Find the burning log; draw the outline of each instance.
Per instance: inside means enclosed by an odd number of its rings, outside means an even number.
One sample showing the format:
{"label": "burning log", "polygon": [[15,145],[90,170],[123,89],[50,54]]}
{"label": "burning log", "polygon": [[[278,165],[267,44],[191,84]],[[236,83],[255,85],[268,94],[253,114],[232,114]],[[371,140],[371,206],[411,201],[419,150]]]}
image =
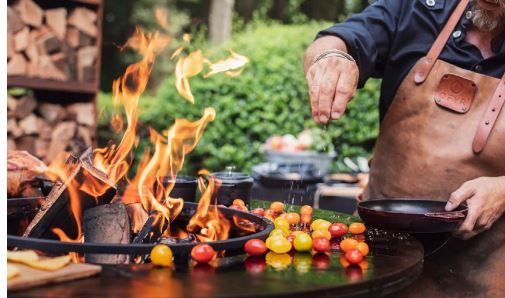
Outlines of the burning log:
{"label": "burning log", "polygon": [[[83,223],[84,238],[85,242],[96,243],[126,244],[130,242],[130,225],[126,206],[120,201],[113,202],[115,203],[103,205],[88,209],[84,212]],[[129,263],[130,259],[129,255],[115,254],[85,254],[86,263],[111,264],[125,264]]]}
{"label": "burning log", "polygon": [[[109,203],[116,193],[115,184],[103,173],[95,168],[90,162],[91,148],[83,153],[79,158],[72,156],[66,161],[64,172],[65,181],[58,180],[48,196],[45,202],[24,233],[23,237],[33,237],[54,238],[54,234],[53,230],[56,228],[60,229],[69,237],[80,238],[80,218],[81,214],[75,214],[80,213],[89,208],[99,205]],[[101,188],[100,192],[96,191]]]}

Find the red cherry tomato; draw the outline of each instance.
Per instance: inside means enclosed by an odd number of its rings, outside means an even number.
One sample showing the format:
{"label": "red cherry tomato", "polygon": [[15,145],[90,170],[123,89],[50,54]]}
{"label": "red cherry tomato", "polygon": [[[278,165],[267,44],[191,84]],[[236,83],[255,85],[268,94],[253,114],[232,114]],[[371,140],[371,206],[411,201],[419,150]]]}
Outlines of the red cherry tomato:
{"label": "red cherry tomato", "polygon": [[312,266],[317,269],[320,270],[324,270],[328,268],[330,264],[330,258],[327,254],[323,253],[318,253],[312,256]]}
{"label": "red cherry tomato", "polygon": [[267,252],[267,248],[265,242],[259,239],[249,239],[245,244],[244,249],[247,254],[251,256],[259,256],[263,255]]}
{"label": "red cherry tomato", "polygon": [[350,264],[359,264],[363,259],[363,255],[360,251],[356,249],[351,249],[353,250],[350,250],[345,253],[345,257]]}
{"label": "red cherry tomato", "polygon": [[333,238],[339,238],[346,234],[348,231],[348,226],[342,223],[334,223],[330,225],[328,229],[330,233]]}
{"label": "red cherry tomato", "polygon": [[266,211],[262,208],[256,208],[252,210],[252,213],[255,214],[259,216],[264,216],[265,212]]}
{"label": "red cherry tomato", "polygon": [[312,245],[313,249],[317,252],[326,252],[330,250],[330,241],[327,239],[322,237],[318,237],[318,238],[313,239]]}
{"label": "red cherry tomato", "polygon": [[210,245],[206,244],[197,244],[191,251],[191,256],[196,262],[201,263],[208,263],[213,260],[216,256],[217,254],[216,252]]}
{"label": "red cherry tomato", "polygon": [[270,209],[268,209],[264,211],[264,215],[262,216],[274,218],[277,216],[274,210]]}
{"label": "red cherry tomato", "polygon": [[254,257],[249,256],[245,261],[244,265],[247,272],[251,273],[256,274],[260,273],[264,271],[266,267],[266,262],[264,258],[256,256]]}

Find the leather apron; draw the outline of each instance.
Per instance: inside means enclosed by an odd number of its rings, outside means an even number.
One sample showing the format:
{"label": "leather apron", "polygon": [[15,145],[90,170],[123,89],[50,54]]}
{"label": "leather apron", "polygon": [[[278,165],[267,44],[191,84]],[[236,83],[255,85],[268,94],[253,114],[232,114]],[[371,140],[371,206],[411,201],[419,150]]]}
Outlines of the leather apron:
{"label": "leather apron", "polygon": [[505,73],[501,80],[464,69],[438,59],[440,53],[465,10],[470,0],[462,0],[455,9],[427,55],[419,60],[402,82],[380,126],[380,131],[371,163],[370,180],[364,192],[364,199],[405,198],[422,198],[447,201],[450,194],[465,182],[481,176],[489,176],[493,177],[505,175],[505,108],[501,111],[505,100]]}

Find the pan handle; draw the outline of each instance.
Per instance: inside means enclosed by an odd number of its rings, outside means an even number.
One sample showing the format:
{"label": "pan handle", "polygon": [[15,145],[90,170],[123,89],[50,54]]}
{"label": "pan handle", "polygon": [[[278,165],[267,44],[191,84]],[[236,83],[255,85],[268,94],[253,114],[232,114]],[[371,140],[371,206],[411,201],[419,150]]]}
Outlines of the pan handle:
{"label": "pan handle", "polygon": [[463,212],[459,211],[454,211],[452,212],[437,212],[425,213],[424,216],[428,217],[433,218],[450,221],[464,219],[466,216]]}

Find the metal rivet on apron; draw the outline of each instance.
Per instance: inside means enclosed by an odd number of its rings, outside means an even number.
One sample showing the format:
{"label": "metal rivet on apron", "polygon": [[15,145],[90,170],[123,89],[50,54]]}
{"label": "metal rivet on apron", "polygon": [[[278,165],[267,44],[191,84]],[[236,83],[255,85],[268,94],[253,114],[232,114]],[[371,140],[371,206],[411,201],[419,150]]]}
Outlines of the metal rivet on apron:
{"label": "metal rivet on apron", "polygon": [[466,19],[471,19],[473,15],[472,11],[467,11],[465,15]]}
{"label": "metal rivet on apron", "polygon": [[478,72],[482,71],[482,66],[480,65],[476,65],[475,67],[474,65],[474,70]]}
{"label": "metal rivet on apron", "polygon": [[427,0],[426,3],[428,6],[433,7],[436,3],[436,1],[434,0]]}
{"label": "metal rivet on apron", "polygon": [[454,38],[459,38],[461,36],[462,32],[459,30],[455,31],[454,31],[452,35]]}

